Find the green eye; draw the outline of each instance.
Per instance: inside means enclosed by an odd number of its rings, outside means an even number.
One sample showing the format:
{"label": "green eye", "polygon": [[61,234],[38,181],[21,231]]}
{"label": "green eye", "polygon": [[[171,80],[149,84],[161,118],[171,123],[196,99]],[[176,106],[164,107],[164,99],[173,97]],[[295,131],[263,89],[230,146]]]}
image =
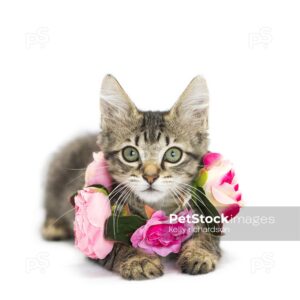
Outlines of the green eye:
{"label": "green eye", "polygon": [[176,147],[172,147],[165,152],[164,156],[164,160],[171,163],[175,163],[179,161],[181,159],[182,155],[182,150]]}
{"label": "green eye", "polygon": [[123,158],[128,162],[134,162],[138,160],[139,159],[139,155],[138,151],[134,147],[128,146],[126,147],[122,150],[122,152]]}

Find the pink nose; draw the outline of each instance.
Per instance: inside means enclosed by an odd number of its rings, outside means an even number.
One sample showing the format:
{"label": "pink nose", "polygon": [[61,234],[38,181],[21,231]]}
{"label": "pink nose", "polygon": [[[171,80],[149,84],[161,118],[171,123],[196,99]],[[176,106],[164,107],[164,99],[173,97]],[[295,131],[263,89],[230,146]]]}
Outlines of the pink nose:
{"label": "pink nose", "polygon": [[153,163],[147,163],[144,165],[143,172],[143,176],[142,176],[146,182],[147,181],[149,184],[153,184],[153,183],[159,176],[159,169],[157,165]]}
{"label": "pink nose", "polygon": [[158,177],[158,175],[143,175],[144,180],[145,180],[150,184],[152,184]]}

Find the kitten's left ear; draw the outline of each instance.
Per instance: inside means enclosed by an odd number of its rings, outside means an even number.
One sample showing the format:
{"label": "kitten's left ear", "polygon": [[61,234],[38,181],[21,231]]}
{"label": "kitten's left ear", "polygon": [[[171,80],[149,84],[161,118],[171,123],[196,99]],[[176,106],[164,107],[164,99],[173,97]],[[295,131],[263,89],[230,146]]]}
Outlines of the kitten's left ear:
{"label": "kitten's left ear", "polygon": [[208,126],[208,115],[209,99],[209,95],[207,85],[205,80],[202,76],[197,76],[191,81],[178,100],[175,104],[170,111],[170,117],[176,119],[182,123],[189,124],[196,126],[200,129],[206,130]]}
{"label": "kitten's left ear", "polygon": [[138,111],[136,107],[114,76],[107,74],[102,81],[100,101],[101,119],[101,127],[102,129],[119,130],[123,126],[127,127],[133,119],[138,113]]}

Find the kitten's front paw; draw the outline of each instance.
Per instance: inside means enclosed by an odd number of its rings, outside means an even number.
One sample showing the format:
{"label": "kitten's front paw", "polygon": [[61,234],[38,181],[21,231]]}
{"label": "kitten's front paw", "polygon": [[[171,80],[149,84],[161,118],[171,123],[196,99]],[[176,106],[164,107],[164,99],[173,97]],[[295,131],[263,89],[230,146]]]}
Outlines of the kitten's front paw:
{"label": "kitten's front paw", "polygon": [[66,222],[61,221],[61,220],[57,222],[58,219],[51,218],[47,218],[43,226],[42,231],[42,237],[46,240],[57,241],[62,240],[66,240],[72,238],[73,234],[73,230],[69,228],[69,227]]}
{"label": "kitten's front paw", "polygon": [[150,256],[144,255],[139,254],[132,257],[127,260],[121,264],[120,269],[120,273],[123,278],[131,280],[135,280],[152,279],[163,275],[163,267],[159,258],[154,256]]}
{"label": "kitten's front paw", "polygon": [[196,249],[192,249],[186,248],[180,255],[177,262],[183,273],[186,273],[191,275],[204,274],[210,272],[214,270],[218,260],[218,257],[214,254],[213,254],[206,250],[201,248]]}

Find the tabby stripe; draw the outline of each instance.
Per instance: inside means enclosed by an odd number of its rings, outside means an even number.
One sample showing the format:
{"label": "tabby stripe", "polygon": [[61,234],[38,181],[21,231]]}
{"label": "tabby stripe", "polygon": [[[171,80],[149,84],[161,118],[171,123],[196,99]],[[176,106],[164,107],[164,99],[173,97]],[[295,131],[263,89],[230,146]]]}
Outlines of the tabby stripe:
{"label": "tabby stripe", "polygon": [[161,136],[161,132],[159,132],[156,140],[159,141],[159,140]]}
{"label": "tabby stripe", "polygon": [[147,132],[145,130],[144,135],[144,139],[146,143],[148,140],[147,136]]}
{"label": "tabby stripe", "polygon": [[114,150],[116,151],[107,152],[105,155],[105,159],[107,160],[111,158],[117,154],[120,150]]}
{"label": "tabby stripe", "polygon": [[191,161],[191,159],[187,159],[177,165],[172,167],[174,169],[178,171],[182,171],[182,172],[186,170],[182,170],[182,168],[189,164]]}
{"label": "tabby stripe", "polygon": [[168,146],[170,142],[170,138],[167,136],[165,137],[166,141],[166,146]]}
{"label": "tabby stripe", "polygon": [[120,173],[124,174],[125,174],[125,173],[130,171],[131,167],[124,163],[117,157],[115,157],[115,163],[117,164],[124,169],[124,171]]}
{"label": "tabby stripe", "polygon": [[139,140],[140,136],[136,136],[135,139],[135,145],[138,146],[139,144]]}
{"label": "tabby stripe", "polygon": [[186,175],[188,175],[188,177],[192,178],[196,175],[195,174],[187,172]]}
{"label": "tabby stripe", "polygon": [[187,152],[185,151],[186,154],[196,160],[200,160],[199,159],[198,155],[195,154],[191,152]]}

